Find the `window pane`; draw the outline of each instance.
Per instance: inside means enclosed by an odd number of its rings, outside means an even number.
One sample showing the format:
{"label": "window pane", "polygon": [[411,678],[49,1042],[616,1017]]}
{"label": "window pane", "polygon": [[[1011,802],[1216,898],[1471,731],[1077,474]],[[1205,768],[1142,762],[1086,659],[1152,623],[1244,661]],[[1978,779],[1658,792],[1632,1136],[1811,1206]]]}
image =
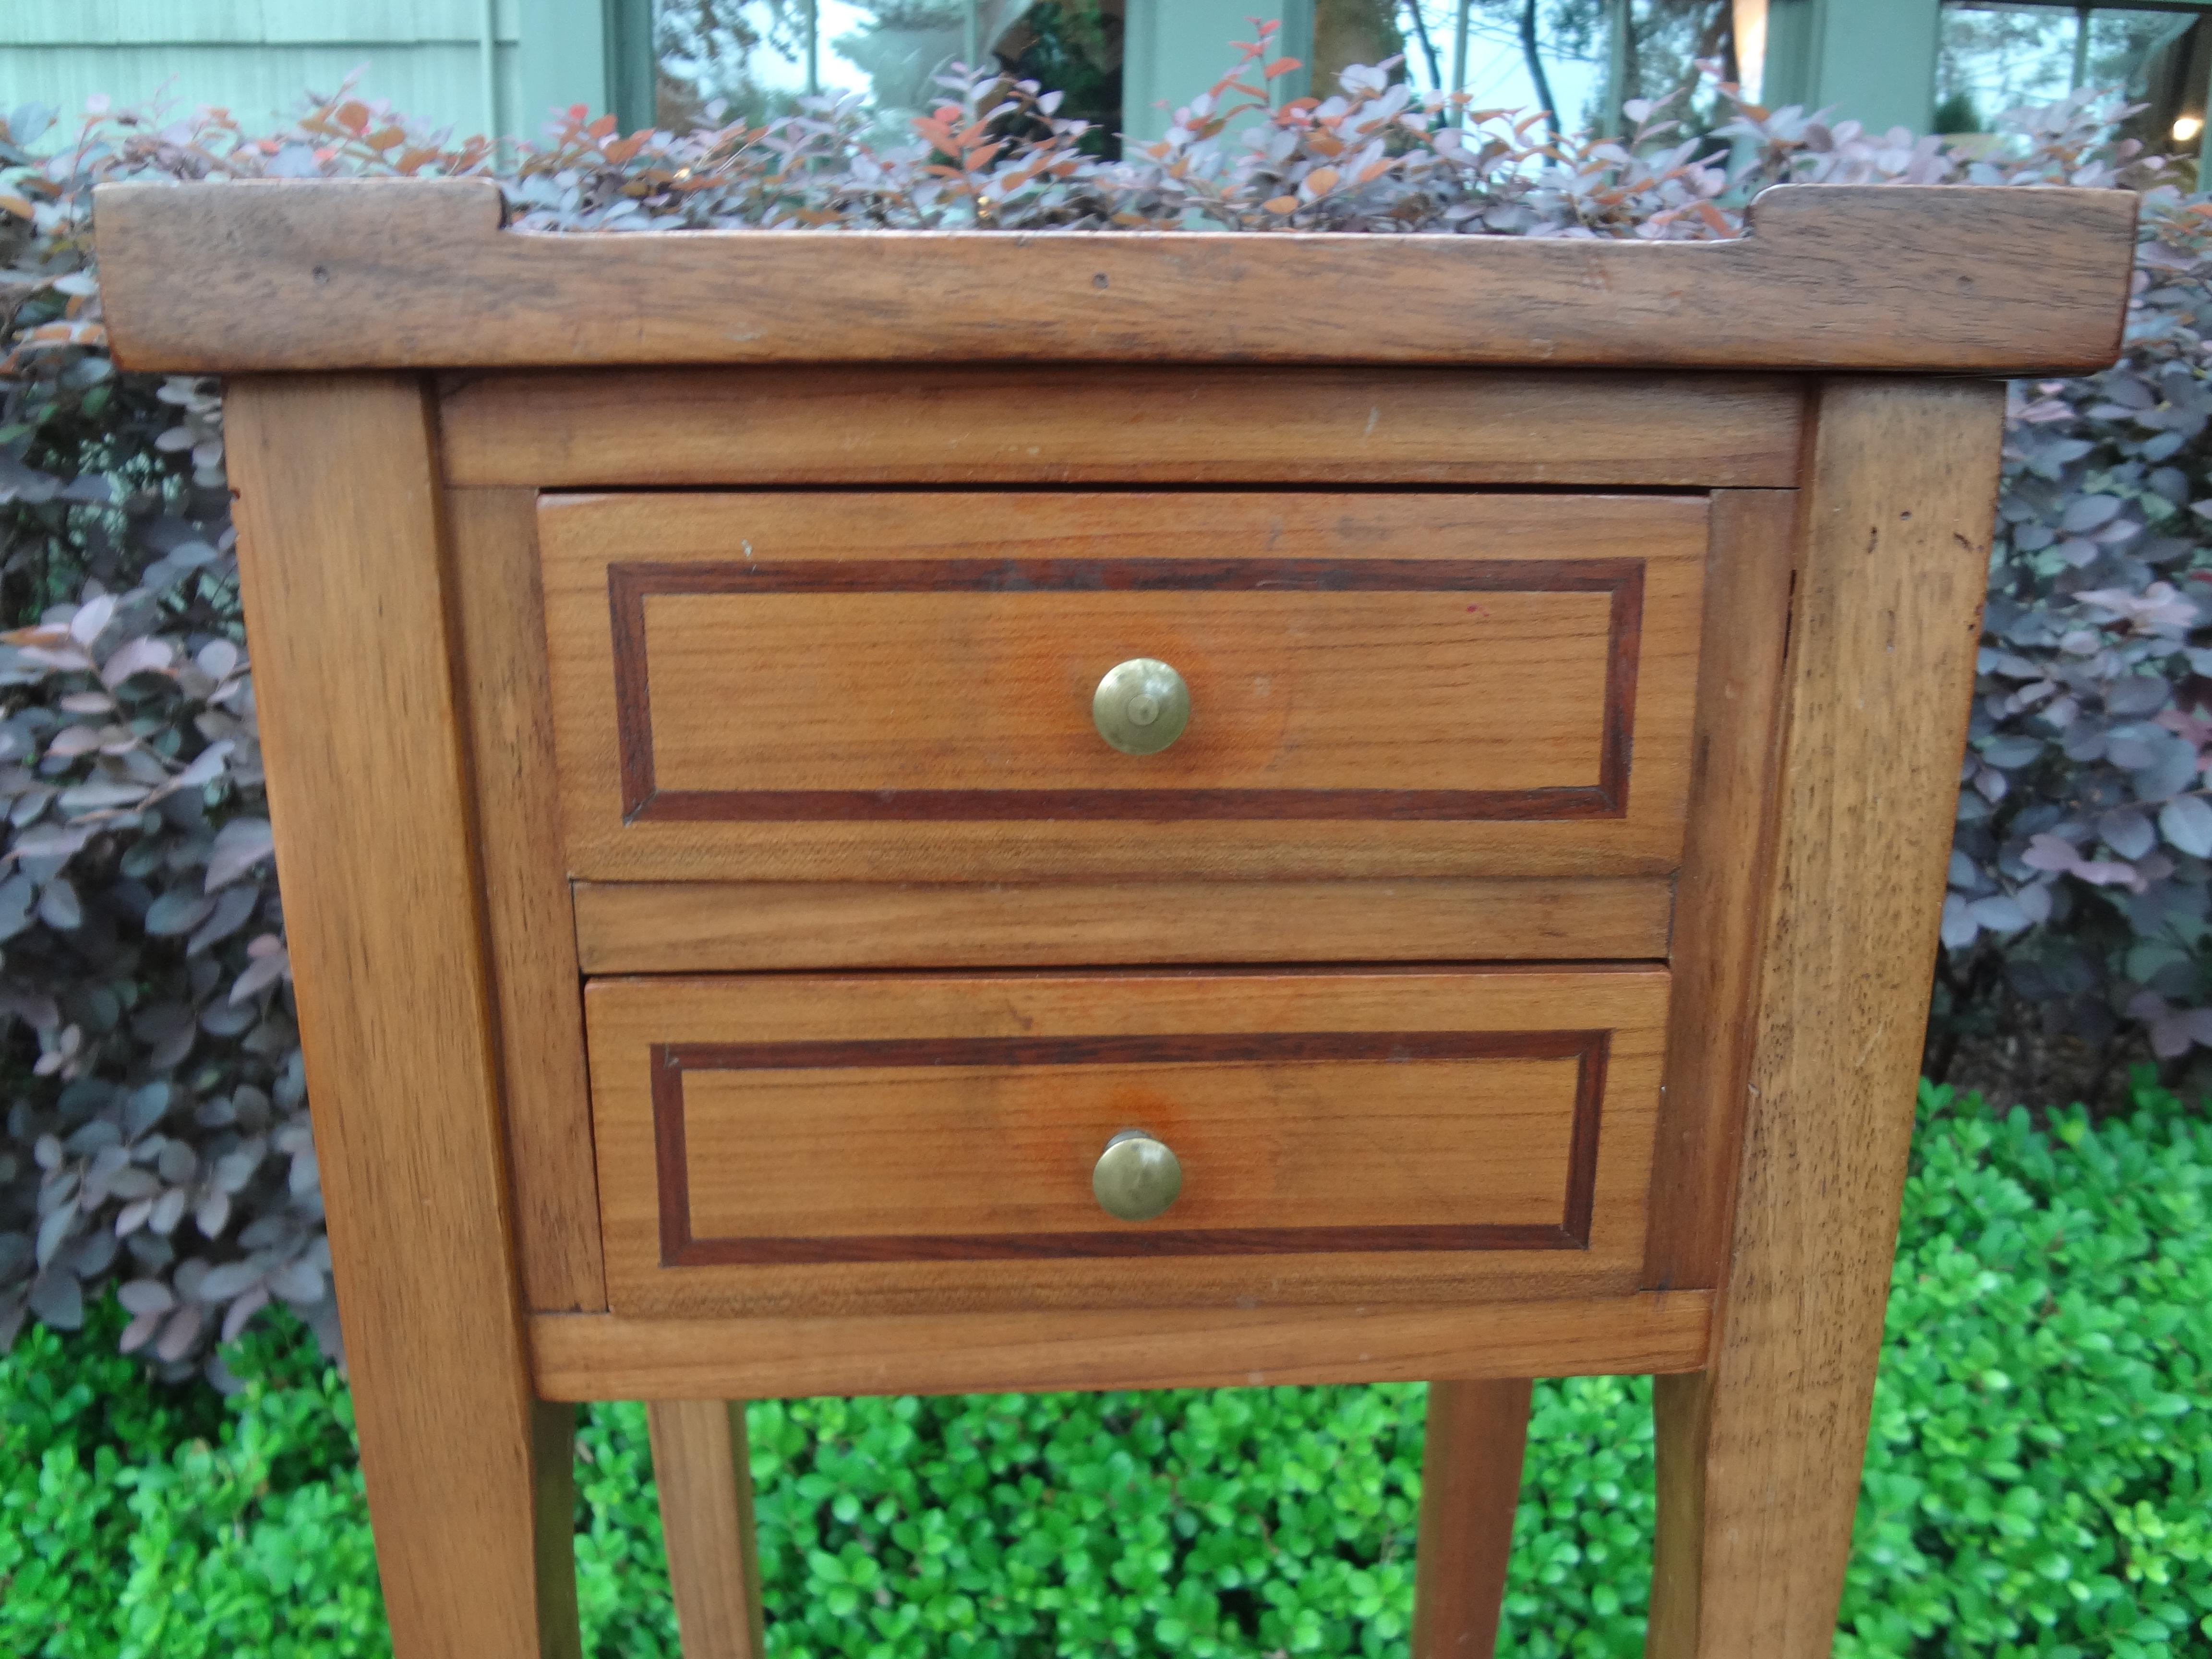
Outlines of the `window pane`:
{"label": "window pane", "polygon": [[[686,128],[719,100],[724,118],[758,122],[790,111],[811,82],[825,93],[861,94],[893,134],[939,94],[933,78],[964,52],[970,27],[967,0],[655,0],[659,124]],[[1550,104],[1565,128],[1611,125],[1609,0],[1535,0],[1534,42],[1521,38],[1527,0],[1468,0],[1464,83],[1476,107],[1528,112]],[[1103,139],[1121,128],[1125,0],[974,0],[975,39],[981,60],[1066,94],[1061,112],[1096,123]],[[1423,91],[1452,85],[1459,0],[1310,0],[1311,45],[1285,43],[1310,65],[1312,91],[1328,97],[1346,65],[1401,58],[1401,75]],[[1658,100],[1696,81],[1698,59],[1711,58],[1733,69],[1732,0],[1629,0],[1630,30],[1621,58],[1622,97]],[[1186,98],[1205,87],[1233,58],[1227,35],[1200,60],[1162,66]],[[1157,7],[1174,7],[1180,0],[1147,0]],[[809,52],[809,14],[817,20]]]}
{"label": "window pane", "polygon": [[2114,10],[2094,11],[2090,17],[2086,84],[2097,88],[2119,88],[2135,100],[2148,93],[2152,63],[2189,34],[2198,20],[2163,11]]}
{"label": "window pane", "polygon": [[[659,125],[680,131],[702,121],[707,106],[718,101],[726,107],[720,119],[756,122],[791,111],[793,100],[808,89],[807,8],[803,0],[659,0],[655,8],[656,119]],[[819,88],[834,92],[864,89],[867,76],[829,45],[866,15],[864,8],[840,0],[819,0],[814,58]]]}
{"label": "window pane", "polygon": [[2046,7],[2003,7],[1947,4],[1941,16],[1936,122],[1938,131],[1959,133],[1988,131],[1998,113],[2023,105],[2049,102],[2065,96],[2072,86],[2078,21],[2072,11]]}
{"label": "window pane", "polygon": [[[1631,9],[1631,29],[1625,58],[1623,100],[1659,100],[1685,87],[1698,86],[1699,61],[1719,60],[1733,78],[1733,6],[1730,0],[1636,0]],[[1700,94],[1672,109],[1694,126],[1709,100]],[[1601,112],[1594,107],[1589,113],[1594,123]]]}
{"label": "window pane", "polygon": [[2156,148],[2195,151],[2197,127],[2185,124],[2178,140],[2173,124],[2188,117],[2201,125],[2211,26],[2202,15],[2100,6],[2083,18],[2071,9],[1979,3],[1973,0],[1950,0],[1942,11],[1936,118],[1938,131],[1954,133],[1989,131],[2005,110],[2056,100],[2080,88],[2112,90],[2150,106],[2129,119],[2125,131]]}
{"label": "window pane", "polygon": [[[993,60],[1018,78],[1036,80],[1043,88],[1064,94],[1058,116],[1089,121],[1092,127],[1082,147],[1109,159],[1120,155],[1119,136],[1123,124],[1123,5],[1118,0],[1040,0],[1026,8],[1002,7],[1000,10],[1020,12],[995,39],[987,43]],[[1231,56],[1224,41],[1218,63],[1189,88],[1193,94],[1228,66]]]}
{"label": "window pane", "polygon": [[2122,131],[2152,150],[2176,154],[2191,163],[2188,178],[2194,179],[2194,162],[2201,147],[2208,72],[2212,70],[2212,19],[2161,13],[2114,11],[2094,15],[2091,33],[2089,85],[2121,89],[2129,102],[2145,106],[2124,122]]}
{"label": "window pane", "polygon": [[[1565,129],[1612,127],[1610,6],[1603,0],[1539,0],[1534,64],[1520,32],[1523,0],[1471,0],[1466,85],[1476,107],[1528,111],[1540,106],[1534,75],[1539,67]],[[1699,90],[1698,61],[1713,58],[1734,75],[1733,0],[1631,0],[1629,31],[1622,57],[1621,100],[1659,100],[1689,86],[1694,95],[1673,111],[1696,129],[1713,118],[1717,101]],[[1400,13],[1410,77],[1421,89],[1449,86],[1457,10],[1456,0],[1401,0]],[[1326,67],[1328,54],[1316,49],[1316,61]]]}
{"label": "window pane", "polygon": [[1376,64],[1402,54],[1407,60],[1406,76],[1425,89],[1434,84],[1428,54],[1434,50],[1437,69],[1449,76],[1449,43],[1440,38],[1435,15],[1450,9],[1432,1],[1423,9],[1394,0],[1314,0],[1314,30],[1310,85],[1316,94],[1326,97],[1338,91],[1341,70],[1352,64]]}
{"label": "window pane", "polygon": [[[1540,74],[1565,128],[1581,125],[1603,96],[1606,64],[1603,0],[1540,0],[1533,64],[1519,33],[1522,0],[1470,0],[1464,84],[1475,108],[1529,112],[1543,106],[1535,76]],[[1457,0],[1402,0],[1400,25],[1407,56],[1407,76],[1422,91],[1451,88]],[[1316,73],[1316,92],[1334,91],[1333,70],[1327,80]],[[1435,52],[1434,70],[1419,37],[1423,27]],[[1414,25],[1416,3],[1421,27]]]}
{"label": "window pane", "polygon": [[[657,122],[680,131],[697,123],[718,100],[725,119],[758,122],[790,112],[811,81],[825,94],[860,94],[881,118],[887,137],[903,137],[905,117],[927,108],[943,93],[935,79],[967,52],[972,10],[978,59],[1066,94],[1060,113],[1095,123],[1103,154],[1121,126],[1123,0],[656,0]],[[1227,64],[1230,56],[1225,40],[1218,62],[1194,68],[1193,93]],[[814,20],[811,62],[808,45],[810,13]]]}

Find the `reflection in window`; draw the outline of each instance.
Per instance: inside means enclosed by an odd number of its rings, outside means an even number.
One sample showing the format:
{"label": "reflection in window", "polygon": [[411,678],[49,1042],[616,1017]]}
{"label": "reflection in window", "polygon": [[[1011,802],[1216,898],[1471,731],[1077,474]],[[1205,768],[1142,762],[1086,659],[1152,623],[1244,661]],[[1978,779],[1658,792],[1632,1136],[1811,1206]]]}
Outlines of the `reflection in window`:
{"label": "reflection in window", "polygon": [[[790,111],[808,91],[860,96],[891,140],[940,94],[935,79],[957,60],[996,68],[1063,93],[1061,113],[1092,123],[1094,152],[1115,155],[1125,118],[1124,15],[1135,6],[1174,7],[1182,0],[654,0],[658,125],[683,130],[716,108],[721,119],[757,123]],[[1622,105],[1694,88],[1673,111],[1692,131],[1707,130],[1726,113],[1716,96],[1697,88],[1700,63],[1712,63],[1759,100],[1771,0],[1266,0],[1253,8],[1286,18],[1284,49],[1310,68],[1274,84],[1277,94],[1332,94],[1346,64],[1393,61],[1419,91],[1465,89],[1477,110],[1555,110],[1560,129],[1620,130]],[[2088,89],[2113,88],[2143,106],[2125,130],[2152,149],[2195,156],[2203,137],[2208,80],[2212,80],[2212,0],[2136,0],[2136,4],[2058,3],[2054,0],[1942,0],[1935,129],[1952,135],[1990,131],[2004,111]],[[1231,61],[1226,39],[1217,51],[1156,68],[1164,82],[1130,95],[1188,99]],[[1849,116],[1850,87],[1820,94]]]}
{"label": "reflection in window", "polygon": [[[1424,90],[1465,86],[1476,109],[1556,109],[1564,129],[1618,130],[1617,111],[1626,100],[1661,99],[1698,82],[1699,61],[1717,61],[1726,78],[1737,79],[1735,40],[1740,0],[1401,0],[1396,7],[1409,78]],[[1714,114],[1714,100],[1700,93],[1675,111],[1699,128]],[[1329,69],[1317,25],[1316,68]]]}
{"label": "reflection in window", "polygon": [[1735,9],[1729,0],[1650,0],[1631,8],[1631,22],[1620,53],[1620,98],[1656,100],[1696,81],[1700,62],[1718,62],[1724,78],[1733,82],[1741,78],[1735,59]]}
{"label": "reflection in window", "polygon": [[[1407,0],[1401,8],[1409,77],[1421,90],[1465,88],[1475,110],[1556,110],[1563,128],[1573,129],[1603,103],[1607,66],[1606,17],[1615,7],[1611,0]],[[1315,78],[1316,91],[1334,89],[1334,73]]]}
{"label": "reflection in window", "polygon": [[1948,0],[1942,13],[1936,129],[1953,135],[1988,131],[2003,112],[2023,105],[2051,102],[2079,90],[2113,90],[2144,107],[2124,122],[2123,132],[2154,149],[2194,157],[2203,139],[2208,72],[2212,72],[2212,19],[2200,8],[2027,4],[1994,0]]}
{"label": "reflection in window", "polygon": [[[862,94],[891,136],[939,94],[934,77],[968,56],[1063,92],[1062,113],[1095,123],[1100,154],[1115,154],[1123,117],[1124,0],[655,0],[656,124],[682,131],[719,105],[720,119],[759,122],[791,111],[807,92]],[[1568,126],[1599,118],[1607,104],[1608,19],[1620,0],[1325,0],[1298,5],[1279,9],[1310,18],[1310,43],[1285,46],[1310,67],[1296,82],[1326,98],[1347,65],[1401,59],[1404,75],[1423,90],[1465,84],[1479,107],[1532,109],[1540,105],[1540,84]],[[1633,0],[1633,39],[1626,57],[1628,96],[1661,96],[1691,74],[1690,61],[1723,33],[1730,0]],[[1234,56],[1226,37],[1205,61],[1174,66],[1183,98],[1204,88]]]}
{"label": "reflection in window", "polygon": [[886,137],[903,137],[905,118],[930,107],[943,93],[936,79],[957,61],[994,66],[1064,93],[1060,113],[1097,124],[1100,152],[1109,154],[1121,122],[1122,0],[656,0],[657,125],[682,131],[719,103],[721,119],[759,123],[791,111],[805,94],[860,94],[877,114]]}
{"label": "reflection in window", "polygon": [[1040,0],[1028,6],[989,46],[998,64],[1012,75],[1065,94],[1057,115],[1092,124],[1082,147],[1108,159],[1119,155],[1122,120],[1124,9],[1121,0]]}
{"label": "reflection in window", "polygon": [[[1428,33],[1433,51],[1433,33],[1427,29],[1426,15],[1443,9],[1432,3],[1425,9],[1393,0],[1315,0],[1310,85],[1313,93],[1324,97],[1338,91],[1342,70],[1353,64],[1375,64],[1422,52],[1422,35]],[[1424,87],[1434,82],[1420,80]]]}

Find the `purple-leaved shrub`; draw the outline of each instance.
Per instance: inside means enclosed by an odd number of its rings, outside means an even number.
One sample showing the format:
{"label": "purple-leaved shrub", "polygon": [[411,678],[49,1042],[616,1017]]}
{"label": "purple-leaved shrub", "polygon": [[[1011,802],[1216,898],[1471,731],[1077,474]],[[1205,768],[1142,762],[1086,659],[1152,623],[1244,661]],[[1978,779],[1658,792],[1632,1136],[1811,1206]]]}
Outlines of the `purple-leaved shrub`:
{"label": "purple-leaved shrub", "polygon": [[2026,1022],[2110,1049],[2141,1032],[2163,1057],[2212,1044],[2205,963],[2212,823],[2203,773],[2212,734],[2212,561],[2206,557],[2209,202],[2182,195],[2163,163],[2111,137],[2117,110],[2089,95],[2011,116],[2003,138],[1964,149],[1730,99],[1734,117],[1711,136],[1684,132],[1662,104],[1630,104],[1628,137],[1548,143],[1541,121],[1414,93],[1389,65],[1347,69],[1334,95],[1272,105],[1267,88],[1285,69],[1265,34],[1154,143],[1111,163],[1087,154],[1050,90],[994,74],[956,74],[907,143],[882,146],[857,103],[821,98],[766,125],[629,134],[570,110],[535,144],[456,142],[349,94],[320,101],[282,131],[252,136],[217,109],[173,120],[96,106],[67,129],[31,107],[0,125],[0,593],[9,627],[0,654],[0,1051],[11,1104],[0,1150],[0,1346],[28,1314],[68,1328],[109,1282],[131,1316],[122,1345],[185,1374],[273,1299],[295,1306],[335,1345],[327,1256],[264,800],[223,463],[218,386],[206,379],[117,374],[106,352],[90,229],[94,184],[132,177],[205,187],[244,178],[505,173],[511,221],[537,231],[623,233],[732,228],[1206,228],[1683,239],[1735,236],[1756,190],[1782,181],[2094,185],[2143,191],[2143,240],[2124,362],[2102,375],[2015,388],[1984,652],[1944,923],[1936,1063],[1964,1036]]}

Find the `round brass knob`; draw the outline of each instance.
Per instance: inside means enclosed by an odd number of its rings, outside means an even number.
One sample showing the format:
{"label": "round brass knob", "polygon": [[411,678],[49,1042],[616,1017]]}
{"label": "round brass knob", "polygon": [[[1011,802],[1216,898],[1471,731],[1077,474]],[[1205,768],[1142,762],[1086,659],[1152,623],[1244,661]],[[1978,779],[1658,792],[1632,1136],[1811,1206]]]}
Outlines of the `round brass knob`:
{"label": "round brass knob", "polygon": [[1158,1215],[1174,1204],[1183,1182],[1179,1161],[1171,1148],[1142,1131],[1132,1129],[1118,1133],[1109,1140],[1094,1169],[1092,1188],[1098,1202],[1108,1212],[1123,1220],[1143,1221]]}
{"label": "round brass knob", "polygon": [[1165,750],[1182,734],[1189,718],[1191,705],[1188,686],[1180,674],[1170,664],[1146,657],[1121,662],[1103,675],[1093,696],[1093,718],[1100,735],[1115,750],[1132,755],[1151,755]]}

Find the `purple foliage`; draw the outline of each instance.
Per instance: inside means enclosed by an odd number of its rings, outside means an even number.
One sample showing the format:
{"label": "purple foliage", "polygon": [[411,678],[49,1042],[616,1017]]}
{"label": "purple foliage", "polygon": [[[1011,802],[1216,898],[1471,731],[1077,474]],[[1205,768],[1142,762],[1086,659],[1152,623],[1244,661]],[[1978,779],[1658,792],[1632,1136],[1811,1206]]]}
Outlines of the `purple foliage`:
{"label": "purple foliage", "polygon": [[[905,144],[879,145],[856,104],[820,99],[766,126],[622,135],[578,109],[503,158],[511,219],[532,230],[625,232],[747,226],[1206,228],[1656,238],[1729,237],[1756,189],[1779,181],[2120,184],[2145,191],[2145,233],[2125,361],[2103,375],[2015,388],[1984,652],[1943,931],[1948,1018],[1997,999],[2100,1042],[2140,1024],[2162,1055],[2212,1043],[2203,964],[2212,821],[2202,774],[2212,730],[2205,447],[2208,214],[2110,131],[2114,112],[2086,97],[2013,116],[2008,137],[1967,149],[1746,105],[1714,136],[1683,133],[1661,105],[1632,104],[1632,136],[1549,143],[1540,121],[1415,94],[1386,66],[1346,70],[1336,94],[1270,108],[1267,38],[1182,111],[1166,139],[1113,163],[1085,154],[1054,93],[990,75],[957,76]],[[89,234],[91,185],[101,179],[483,173],[501,158],[488,143],[425,133],[380,105],[342,95],[258,137],[212,110],[171,123],[98,107],[57,139],[46,112],[18,109],[0,130],[0,591],[15,626],[0,653],[0,1023],[13,1097],[0,1153],[0,1346],[28,1313],[71,1327],[88,1293],[112,1280],[132,1318],[124,1345],[184,1373],[274,1298],[300,1308],[336,1343],[320,1208],[262,788],[214,382],[116,374],[106,354]]]}

